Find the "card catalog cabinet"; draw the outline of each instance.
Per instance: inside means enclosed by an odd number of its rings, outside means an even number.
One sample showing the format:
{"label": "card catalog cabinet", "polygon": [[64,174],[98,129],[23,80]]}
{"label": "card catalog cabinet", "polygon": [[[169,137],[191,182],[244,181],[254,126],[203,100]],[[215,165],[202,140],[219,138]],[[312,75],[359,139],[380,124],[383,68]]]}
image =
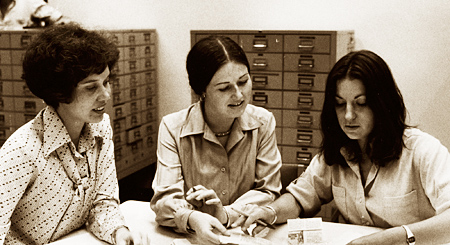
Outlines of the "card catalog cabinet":
{"label": "card catalog cabinet", "polygon": [[[118,178],[120,179],[149,165],[156,161],[157,118],[156,79],[156,32],[152,29],[146,30],[109,30],[108,32],[116,42],[120,51],[120,58],[113,72],[117,75],[111,78],[112,97],[106,111],[110,116],[115,148],[115,156]],[[29,91],[25,82],[21,79],[22,71],[21,61],[28,45],[41,30],[28,29],[30,30],[6,31],[0,31],[0,147],[9,136],[18,128],[35,117],[38,112],[46,106],[43,101],[36,97]]]}
{"label": "card catalog cabinet", "polygon": [[[246,53],[251,69],[251,74],[253,85],[253,104],[264,107],[273,113],[276,119],[277,126],[276,131],[277,141],[283,159],[282,174],[282,181],[284,187],[301,174],[306,168],[314,155],[318,153],[321,144],[320,115],[323,106],[325,86],[327,75],[337,60],[354,49],[354,31],[271,31],[195,30],[191,32],[191,45],[203,38],[212,35],[228,36],[239,44]],[[193,101],[197,98],[192,95]]]}

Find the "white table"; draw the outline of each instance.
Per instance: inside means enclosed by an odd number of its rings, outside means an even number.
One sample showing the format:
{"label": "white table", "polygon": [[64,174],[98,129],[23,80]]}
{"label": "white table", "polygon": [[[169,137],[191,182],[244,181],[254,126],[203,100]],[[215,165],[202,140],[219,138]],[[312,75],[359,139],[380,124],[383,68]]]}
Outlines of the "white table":
{"label": "white table", "polygon": [[[130,229],[146,232],[149,232],[152,245],[170,245],[174,239],[181,238],[187,238],[192,242],[194,238],[183,234],[175,233],[171,228],[161,227],[155,221],[155,213],[151,210],[149,202],[133,201],[126,201],[120,205],[121,210]],[[331,244],[336,245],[345,244],[356,238],[382,230],[383,229],[372,227],[327,222],[323,222],[322,233],[323,231],[324,244]],[[51,244],[55,245],[96,244],[106,244],[95,237],[85,229],[75,231]],[[288,228],[286,224],[276,226],[277,229],[271,231],[265,238],[279,245],[287,244],[287,236]]]}

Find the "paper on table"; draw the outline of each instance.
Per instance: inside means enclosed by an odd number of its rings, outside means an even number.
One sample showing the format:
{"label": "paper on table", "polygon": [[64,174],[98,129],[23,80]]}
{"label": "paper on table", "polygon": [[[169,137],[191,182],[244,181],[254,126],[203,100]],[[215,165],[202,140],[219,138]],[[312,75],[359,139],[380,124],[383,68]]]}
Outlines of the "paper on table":
{"label": "paper on table", "polygon": [[222,244],[230,244],[249,245],[273,245],[272,242],[266,239],[258,237],[253,237],[248,235],[240,234],[236,234],[232,233],[230,236],[226,236],[220,235],[219,237],[221,245]]}
{"label": "paper on table", "polygon": [[[266,239],[242,234],[233,233],[229,236],[227,236],[219,235],[220,243],[223,244],[230,244],[249,245],[273,245],[272,242]],[[196,244],[192,244],[188,239],[182,238],[184,239],[175,239],[173,240],[171,245],[198,245]]]}

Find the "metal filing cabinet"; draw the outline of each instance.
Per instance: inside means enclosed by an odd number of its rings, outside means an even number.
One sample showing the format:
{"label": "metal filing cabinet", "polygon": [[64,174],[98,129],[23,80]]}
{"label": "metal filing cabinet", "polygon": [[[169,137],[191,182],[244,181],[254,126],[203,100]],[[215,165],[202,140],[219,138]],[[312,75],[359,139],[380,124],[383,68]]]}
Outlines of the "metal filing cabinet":
{"label": "metal filing cabinet", "polygon": [[[251,75],[253,83],[253,104],[266,108],[274,114],[277,125],[276,131],[278,144],[282,157],[283,164],[281,170],[283,189],[304,171],[312,159],[319,151],[322,138],[320,127],[320,116],[323,104],[325,87],[327,75],[337,60],[354,49],[354,31],[275,31],[233,30],[192,30],[191,35],[191,46],[202,38],[212,35],[228,36],[238,43],[245,51],[251,68]],[[329,212],[323,215],[328,217],[331,209],[322,209],[322,212]],[[191,100],[196,101],[197,97],[193,95]]]}
{"label": "metal filing cabinet", "polygon": [[[113,72],[117,75],[111,79],[112,95],[112,101],[108,104],[107,112],[110,116],[113,130],[113,138],[115,146],[115,158],[118,178],[120,179],[145,167],[156,162],[157,113],[156,108],[156,31],[152,29],[144,30],[109,30],[108,32],[115,40],[120,52],[120,58]],[[45,105],[41,100],[32,95],[25,83],[21,78],[22,70],[21,62],[27,46],[41,30],[30,29],[17,31],[0,31],[0,145],[2,145],[13,132],[25,123],[32,119]]]}

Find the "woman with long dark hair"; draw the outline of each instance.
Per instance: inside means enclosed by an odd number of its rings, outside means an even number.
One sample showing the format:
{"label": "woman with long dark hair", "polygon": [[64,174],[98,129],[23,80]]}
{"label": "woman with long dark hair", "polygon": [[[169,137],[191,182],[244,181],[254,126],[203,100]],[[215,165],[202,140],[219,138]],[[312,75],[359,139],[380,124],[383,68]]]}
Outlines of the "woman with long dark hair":
{"label": "woman with long dark hair", "polygon": [[[258,218],[271,222],[282,223],[291,218],[314,216],[320,209],[321,205],[334,201],[343,219],[348,223],[386,228],[386,230],[354,240],[349,244],[409,244],[438,244],[450,242],[450,209],[450,155],[447,149],[434,137],[405,123],[406,111],[402,96],[385,61],[373,52],[364,50],[350,53],[340,59],[334,66],[328,76],[325,94],[325,100],[321,117],[321,125],[323,133],[323,142],[321,151],[312,161],[304,173],[287,187],[288,192],[267,207],[253,207],[250,216],[242,227],[245,229]],[[256,233],[262,228],[256,228]]]}

